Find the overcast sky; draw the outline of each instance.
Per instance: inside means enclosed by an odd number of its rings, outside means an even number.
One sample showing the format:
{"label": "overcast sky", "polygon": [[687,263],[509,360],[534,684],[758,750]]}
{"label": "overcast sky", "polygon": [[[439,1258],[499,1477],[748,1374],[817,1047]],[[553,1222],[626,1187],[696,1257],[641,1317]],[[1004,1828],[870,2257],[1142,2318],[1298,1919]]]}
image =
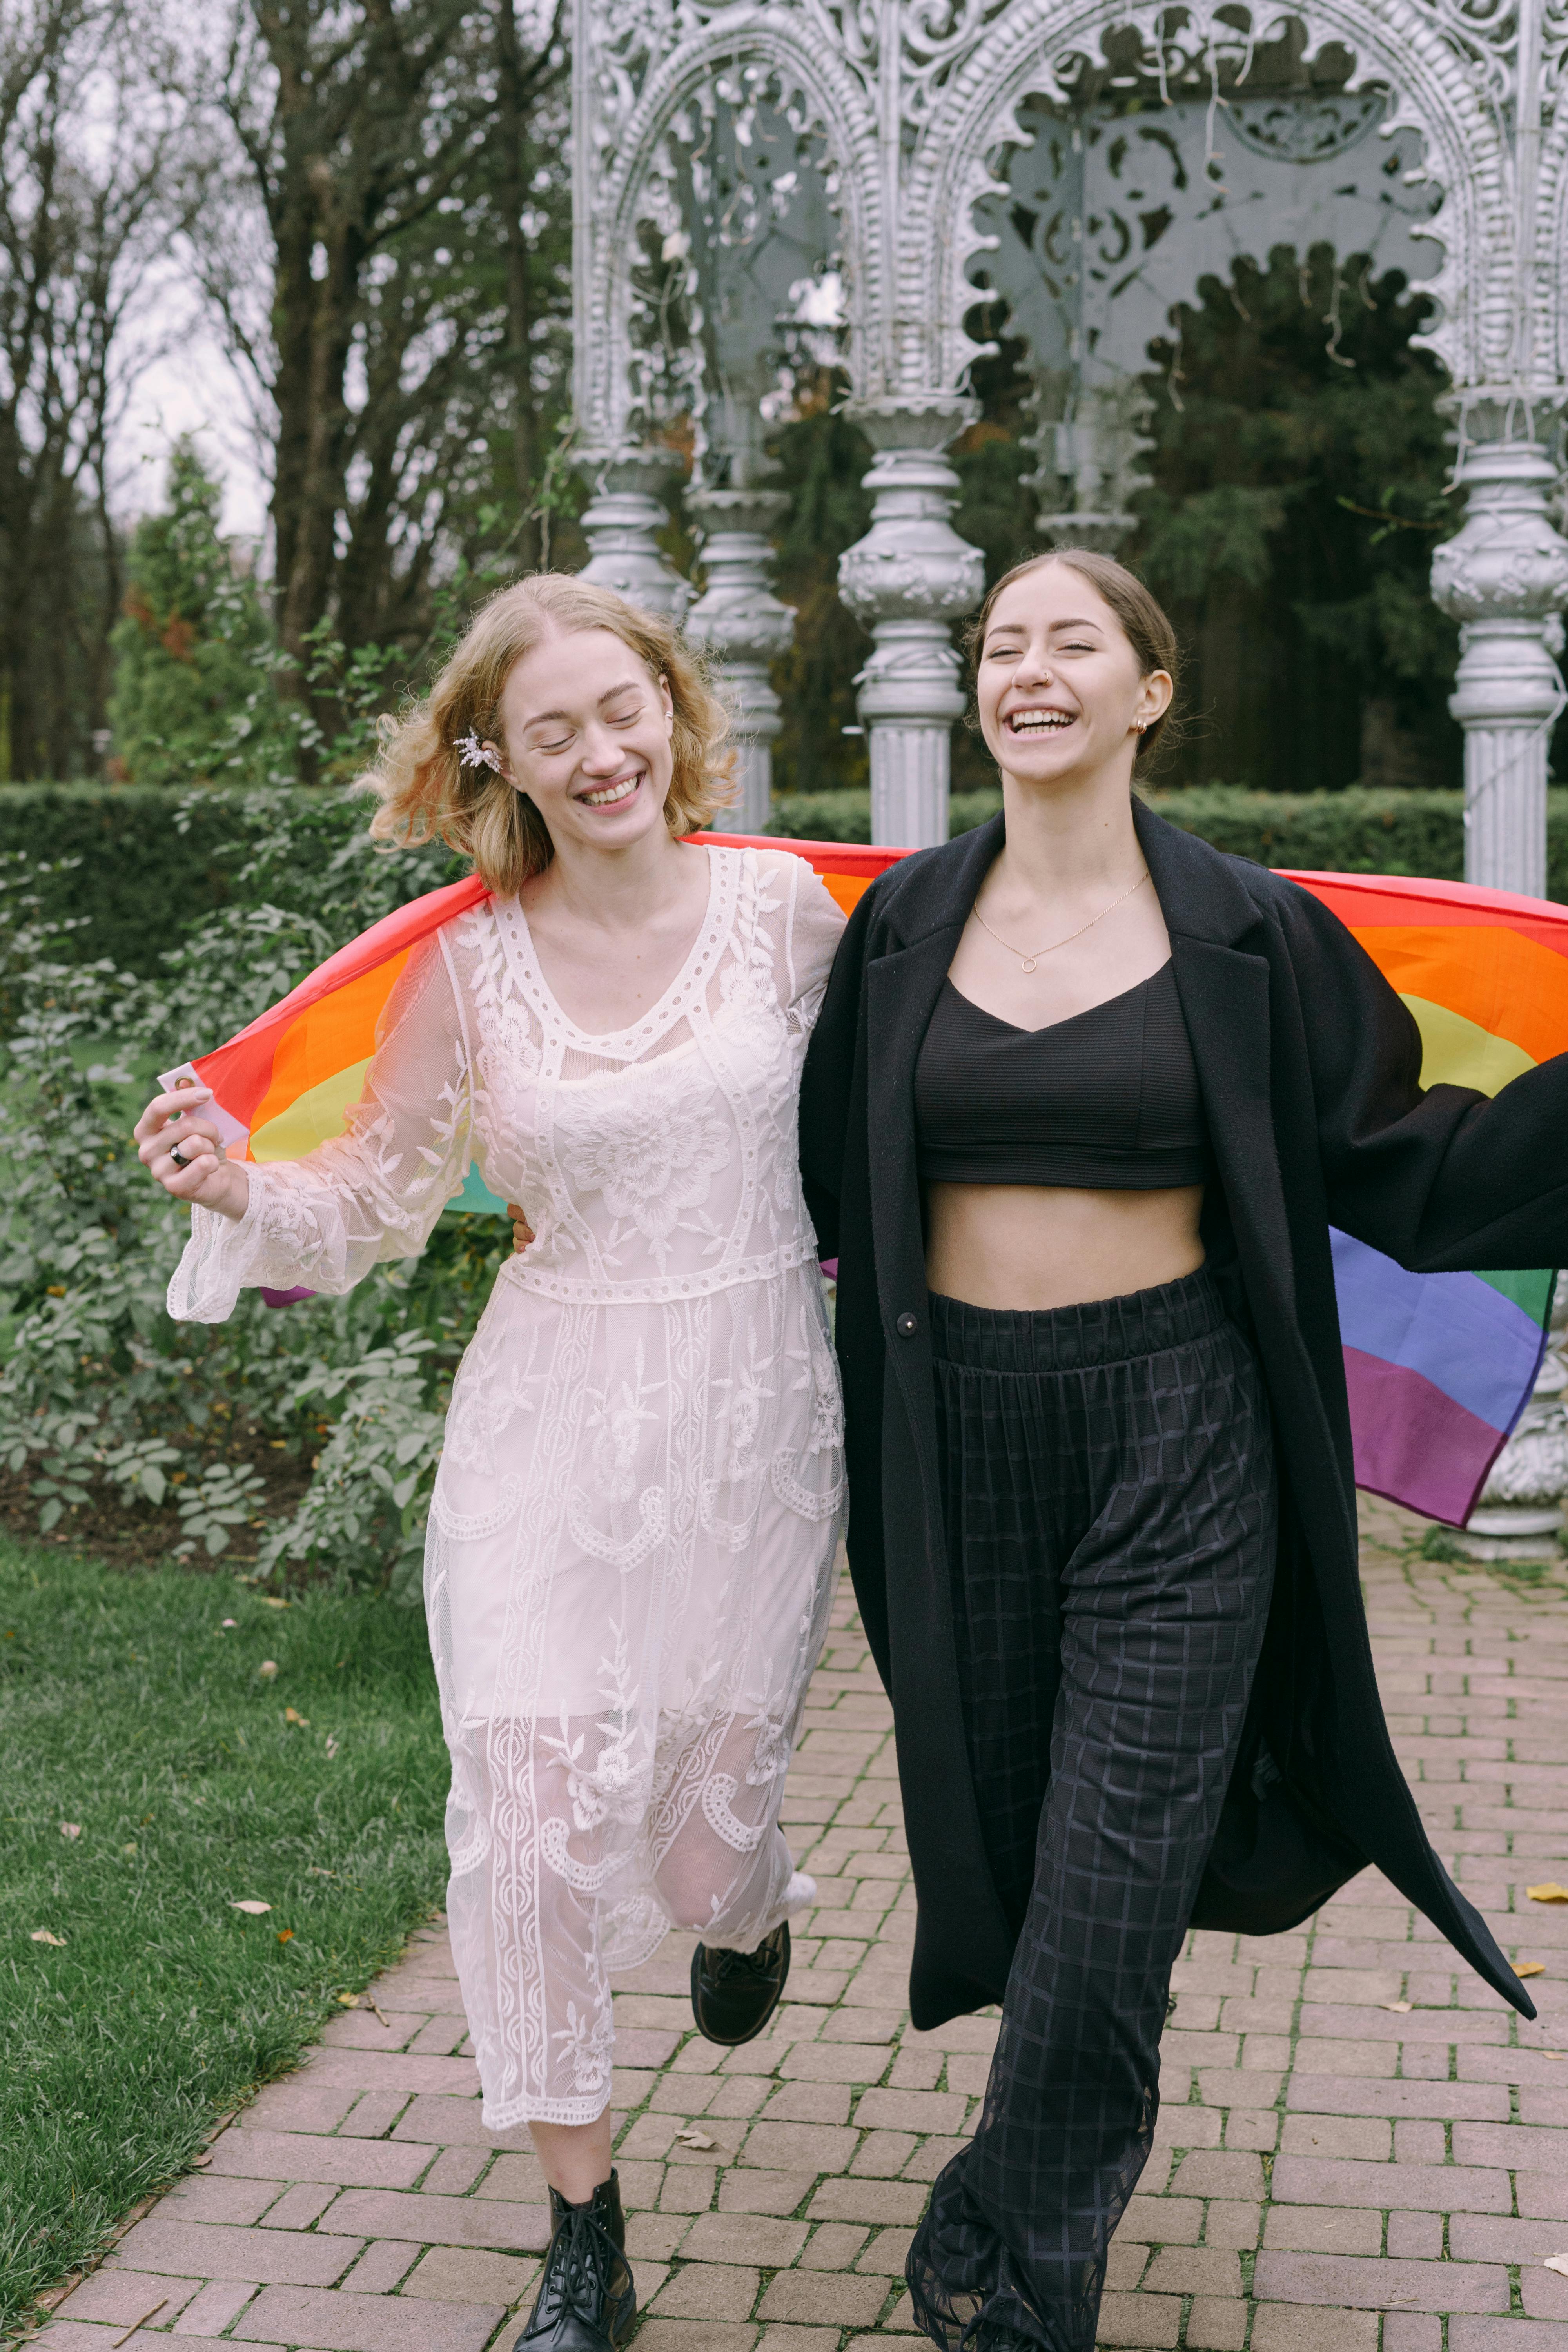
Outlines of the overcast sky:
{"label": "overcast sky", "polygon": [[173,345],[166,356],[154,359],[140,376],[121,426],[110,446],[114,510],[127,521],[156,509],[163,501],[168,451],[184,433],[195,437],[205,463],[224,483],[223,532],[258,540],[266,530],[268,486],[258,460],[246,388],[179,275],[172,270],[167,289],[157,289],[151,309],[159,339]]}

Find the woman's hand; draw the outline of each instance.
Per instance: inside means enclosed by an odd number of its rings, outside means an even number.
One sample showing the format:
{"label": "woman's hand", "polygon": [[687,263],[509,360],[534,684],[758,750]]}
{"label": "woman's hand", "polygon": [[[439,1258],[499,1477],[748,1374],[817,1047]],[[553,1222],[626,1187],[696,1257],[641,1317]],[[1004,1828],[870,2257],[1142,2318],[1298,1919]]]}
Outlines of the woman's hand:
{"label": "woman's hand", "polygon": [[533,1231],[528,1223],[524,1211],[519,1204],[507,1203],[507,1213],[512,1221],[514,1254],[522,1254],[535,1238]]}
{"label": "woman's hand", "polygon": [[212,1100],[209,1088],[189,1086],[153,1097],[133,1129],[142,1162],[173,1197],[213,1210],[237,1221],[246,1213],[249,1196],[248,1181],[242,1167],[226,1160],[213,1122],[201,1117],[202,1108]]}

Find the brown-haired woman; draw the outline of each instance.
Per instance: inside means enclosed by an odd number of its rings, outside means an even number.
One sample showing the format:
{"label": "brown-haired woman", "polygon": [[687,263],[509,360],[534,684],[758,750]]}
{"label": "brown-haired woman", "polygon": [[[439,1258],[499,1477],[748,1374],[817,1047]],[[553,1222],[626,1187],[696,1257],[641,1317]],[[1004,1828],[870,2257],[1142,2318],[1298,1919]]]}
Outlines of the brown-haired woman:
{"label": "brown-haired woman", "polygon": [[795,1151],[799,1071],[843,917],[797,857],[682,842],[724,798],[724,716],[673,632],[610,593],[547,574],[507,590],[484,608],[421,707],[384,731],[376,832],[467,850],[494,895],[416,951],[396,985],[348,1133],[291,1165],[244,1166],[223,1160],[189,1093],[155,1097],[136,1129],[151,1173],[193,1208],[193,1234],[169,1295],[176,1318],[224,1319],[245,1285],[345,1291],[378,1261],[417,1254],[473,1163],[534,1230],[528,1254],[507,1262],[456,1380],[428,1528],[425,1591],[453,1774],[447,1820],[451,1937],[491,2130],[529,2123],[552,2193],[553,2238],[523,2344],[536,2352],[602,2352],[624,2339],[636,2310],[611,2149],[612,2022],[607,1975],[646,1959],[673,1923],[700,1932],[691,1988],[700,2029],[731,2044],[760,2032],[784,1989],[791,1916],[816,1891],[794,1868],[777,1814],[805,1690],[821,1645],[843,1503],[840,1396]]}
{"label": "brown-haired woman", "polygon": [[1170,624],[1137,579],[1104,556],[1068,550],[1018,567],[991,593],[975,635],[977,718],[1004,780],[1001,818],[886,873],[851,918],[808,1055],[800,1111],[806,1189],[824,1247],[839,1255],[837,1335],[845,1385],[852,1572],[868,1639],[892,1699],[918,1910],[910,2000],[917,2028],[1000,2000],[1001,2032],[975,2137],[941,2173],[908,2261],[916,2324],[947,2352],[1092,2352],[1109,2242],[1151,2150],[1170,1973],[1190,1925],[1265,1934],[1292,1927],[1370,1859],[1526,2017],[1534,2011],[1484,1924],[1436,1862],[1397,1767],[1380,1709],[1358,1582],[1353,1476],[1329,1221],[1420,1270],[1563,1263],[1568,1242],[1561,1140],[1568,1118],[1568,1056],[1526,1074],[1491,1100],[1455,1087],[1421,1093],[1415,1024],[1351,936],[1308,892],[1170,827],[1131,793],[1135,765],[1168,722],[1177,663]]}

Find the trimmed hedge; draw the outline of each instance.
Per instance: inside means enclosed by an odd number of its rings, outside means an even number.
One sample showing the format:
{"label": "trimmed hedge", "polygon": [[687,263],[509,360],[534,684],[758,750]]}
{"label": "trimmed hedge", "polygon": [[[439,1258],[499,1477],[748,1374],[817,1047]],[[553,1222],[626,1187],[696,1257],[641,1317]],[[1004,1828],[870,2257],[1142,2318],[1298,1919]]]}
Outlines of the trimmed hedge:
{"label": "trimmed hedge", "polygon": [[[109,957],[121,968],[147,978],[159,974],[161,955],[236,895],[237,877],[268,831],[267,809],[257,795],[240,789],[0,782],[0,856],[19,852],[63,867],[33,879],[47,919],[87,918],[89,926],[61,946],[82,960]],[[363,800],[331,789],[300,789],[266,796],[274,808],[283,800],[304,823],[322,864],[366,828],[370,810]],[[404,896],[429,887],[426,852],[403,888]],[[461,859],[435,878],[454,879],[465,869]]]}
{"label": "trimmed hedge", "polygon": [[[1149,795],[1151,806],[1168,820],[1228,851],[1276,867],[1462,878],[1464,860],[1463,799],[1458,792],[1360,788],[1297,795],[1216,784]],[[849,791],[783,796],[774,804],[771,831],[785,837],[869,841],[869,792]],[[1547,897],[1568,904],[1568,788],[1548,791]],[[951,831],[956,835],[984,821],[1000,807],[1000,792],[953,795]]]}
{"label": "trimmed hedge", "polygon": [[[0,853],[23,852],[52,861],[80,861],[38,879],[46,915],[88,917],[89,927],[79,935],[81,956],[105,956],[140,975],[156,974],[160,955],[227,899],[264,824],[253,798],[239,790],[10,783],[0,787]],[[1275,866],[1460,877],[1463,868],[1462,797],[1458,793],[1361,789],[1293,796],[1218,784],[1150,796],[1160,814],[1226,849]],[[869,841],[868,791],[780,795],[770,829],[784,837]],[[325,859],[364,829],[365,803],[332,791],[302,789],[290,795]],[[1548,897],[1568,904],[1568,788],[1548,793]],[[984,821],[1001,805],[998,790],[954,795],[951,827],[955,835]],[[429,887],[411,874],[408,887]]]}

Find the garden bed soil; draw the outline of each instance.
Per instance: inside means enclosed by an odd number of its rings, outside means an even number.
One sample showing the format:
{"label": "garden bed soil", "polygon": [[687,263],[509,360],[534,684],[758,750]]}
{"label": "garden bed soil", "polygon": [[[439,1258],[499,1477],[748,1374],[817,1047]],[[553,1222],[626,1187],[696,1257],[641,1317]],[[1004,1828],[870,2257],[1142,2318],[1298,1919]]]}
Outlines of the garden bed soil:
{"label": "garden bed soil", "polygon": [[294,1513],[310,1483],[311,1470],[307,1454],[279,1452],[258,1434],[252,1449],[243,1442],[231,1448],[226,1458],[251,1465],[265,1482],[264,1504],[246,1526],[232,1530],[227,1549],[210,1556],[202,1543],[179,1564],[174,1559],[175,1547],[184,1539],[175,1504],[178,1488],[172,1486],[166,1503],[157,1507],[105,1490],[89,1505],[68,1506],[50,1533],[39,1532],[39,1504],[30,1488],[36,1467],[15,1473],[0,1467],[0,1534],[17,1541],[50,1545],[91,1555],[116,1568],[141,1569],[178,1564],[223,1571],[254,1568],[259,1533]]}

